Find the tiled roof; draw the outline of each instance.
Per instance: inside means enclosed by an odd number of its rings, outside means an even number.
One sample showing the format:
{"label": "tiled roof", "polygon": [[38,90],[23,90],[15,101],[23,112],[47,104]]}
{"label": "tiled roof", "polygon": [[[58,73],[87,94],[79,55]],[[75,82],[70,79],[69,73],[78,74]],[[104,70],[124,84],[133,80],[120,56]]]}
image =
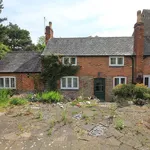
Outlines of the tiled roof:
{"label": "tiled roof", "polygon": [[134,45],[133,41],[133,37],[92,37],[89,37],[85,38],[54,38],[49,40],[47,45],[42,55],[52,55],[50,54],[59,55],[65,55],[72,56],[70,55],[83,56],[99,56],[118,55],[133,55],[133,45]]}
{"label": "tiled roof", "polygon": [[40,53],[32,52],[16,51],[18,52],[13,52],[9,53],[1,60],[0,61],[0,72],[28,72],[28,73],[35,72],[41,72],[41,68]]}
{"label": "tiled roof", "polygon": [[150,36],[150,10],[146,9],[144,9],[142,13],[142,20],[144,24],[144,35],[146,36]]}

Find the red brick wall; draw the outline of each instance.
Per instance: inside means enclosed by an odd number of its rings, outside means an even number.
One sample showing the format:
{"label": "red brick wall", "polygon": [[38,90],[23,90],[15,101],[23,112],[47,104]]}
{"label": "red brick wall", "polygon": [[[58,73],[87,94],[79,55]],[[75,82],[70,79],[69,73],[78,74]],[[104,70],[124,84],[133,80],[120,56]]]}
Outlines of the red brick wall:
{"label": "red brick wall", "polygon": [[144,60],[144,65],[143,63],[144,68],[143,71],[143,75],[150,75],[150,57],[146,57]]}
{"label": "red brick wall", "polygon": [[[29,75],[26,73],[0,73],[0,76],[11,76],[16,77],[16,89],[19,91],[34,91],[35,89],[34,79],[30,76],[36,75],[38,75],[34,73],[30,73]],[[43,84],[39,81],[38,85],[38,89],[41,90],[43,89]]]}
{"label": "red brick wall", "polygon": [[[94,78],[98,78],[98,72],[100,72],[100,76],[101,78],[105,78],[105,86],[106,84],[105,91],[105,95],[106,101],[110,101],[111,100],[111,96],[113,85],[113,77],[119,76],[123,76],[127,77],[127,83],[131,83],[132,79],[132,61],[131,57],[125,57],[124,60],[124,66],[122,67],[110,67],[109,64],[109,57],[77,57],[77,61],[80,68],[79,73],[78,71],[77,76],[79,76],[80,80],[80,87],[79,91],[74,91],[74,93],[76,93],[77,96],[81,95],[84,96],[92,96],[94,93]],[[72,92],[65,90],[62,92],[69,96],[70,92],[73,97],[75,94],[71,91]],[[83,84],[85,84],[84,86],[83,88]]]}

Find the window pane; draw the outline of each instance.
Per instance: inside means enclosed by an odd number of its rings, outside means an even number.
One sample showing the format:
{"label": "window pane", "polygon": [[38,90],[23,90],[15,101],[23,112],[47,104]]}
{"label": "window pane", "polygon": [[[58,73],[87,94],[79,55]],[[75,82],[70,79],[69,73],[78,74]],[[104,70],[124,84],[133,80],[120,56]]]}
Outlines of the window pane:
{"label": "window pane", "polygon": [[71,64],[76,64],[76,58],[71,58]]}
{"label": "window pane", "polygon": [[11,78],[11,86],[12,88],[15,87],[15,79],[13,78]]}
{"label": "window pane", "polygon": [[4,86],[4,79],[2,78],[0,78],[0,87],[3,88]]}
{"label": "window pane", "polygon": [[69,58],[65,57],[64,60],[64,64],[69,64]]}
{"label": "window pane", "polygon": [[125,84],[125,78],[121,78],[121,84]]}
{"label": "window pane", "polygon": [[68,87],[72,87],[72,78],[68,78]]}
{"label": "window pane", "polygon": [[5,78],[5,87],[9,87],[9,78]]}
{"label": "window pane", "polygon": [[119,65],[123,64],[123,58],[118,58],[118,63]]}
{"label": "window pane", "polygon": [[62,87],[66,87],[66,78],[62,78]]}
{"label": "window pane", "polygon": [[73,78],[73,87],[76,88],[77,88],[77,78]]}
{"label": "window pane", "polygon": [[149,84],[148,84],[149,82],[149,78],[147,77],[145,77],[145,83],[143,83],[147,86],[149,86]]}
{"label": "window pane", "polygon": [[116,58],[111,58],[111,64],[116,64]]}
{"label": "window pane", "polygon": [[119,84],[119,78],[115,78],[115,86]]}

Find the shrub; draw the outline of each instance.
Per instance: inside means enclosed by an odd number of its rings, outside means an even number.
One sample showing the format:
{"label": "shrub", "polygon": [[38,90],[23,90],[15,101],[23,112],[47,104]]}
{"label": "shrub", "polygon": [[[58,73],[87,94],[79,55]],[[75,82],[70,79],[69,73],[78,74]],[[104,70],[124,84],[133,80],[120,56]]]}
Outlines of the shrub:
{"label": "shrub", "polygon": [[63,96],[58,92],[52,91],[50,92],[46,92],[42,93],[41,98],[40,102],[41,101],[46,102],[48,103],[55,102],[60,102],[63,98]]}
{"label": "shrub", "polygon": [[148,87],[143,84],[136,84],[134,89],[135,97],[135,98],[139,98],[144,99],[145,98],[144,96],[147,92],[148,94],[149,89],[148,91]]}
{"label": "shrub", "polygon": [[0,99],[7,99],[12,95],[12,91],[9,89],[1,89],[0,92]]}
{"label": "shrub", "polygon": [[28,100],[19,98],[14,98],[10,100],[10,104],[15,105],[24,105],[28,103]]}
{"label": "shrub", "polygon": [[121,84],[117,85],[114,89],[113,87],[113,94],[116,96],[124,98],[130,98],[134,96],[134,89],[135,85],[131,84]]}

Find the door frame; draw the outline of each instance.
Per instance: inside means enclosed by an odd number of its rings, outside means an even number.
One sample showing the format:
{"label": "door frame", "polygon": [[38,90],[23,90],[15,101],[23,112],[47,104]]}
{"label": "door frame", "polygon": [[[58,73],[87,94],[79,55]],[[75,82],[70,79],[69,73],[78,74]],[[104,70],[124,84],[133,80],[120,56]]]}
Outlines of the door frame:
{"label": "door frame", "polygon": [[150,88],[150,75],[143,75],[143,83],[145,86],[145,77],[148,77],[149,79],[148,88]]}
{"label": "door frame", "polygon": [[100,78],[94,78],[94,80],[93,85],[94,83],[93,87],[94,97],[95,95],[95,79],[103,79],[104,81],[104,99],[100,102],[105,102],[106,97],[105,92],[106,94],[105,90],[106,92],[106,78],[102,78],[98,77]]}

